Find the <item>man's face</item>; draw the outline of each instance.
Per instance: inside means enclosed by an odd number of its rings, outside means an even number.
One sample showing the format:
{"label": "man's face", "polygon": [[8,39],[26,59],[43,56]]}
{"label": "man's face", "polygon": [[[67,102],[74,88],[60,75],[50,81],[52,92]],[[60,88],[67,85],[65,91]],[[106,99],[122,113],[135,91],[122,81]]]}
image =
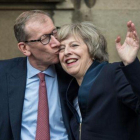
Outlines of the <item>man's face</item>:
{"label": "man's face", "polygon": [[[40,42],[30,42],[25,44],[27,45],[29,52],[30,50],[30,55],[28,57],[30,62],[32,66],[38,69],[40,69],[45,70],[48,66],[59,62],[58,56],[58,52],[60,44],[57,39],[53,36],[51,36],[50,42],[48,44],[44,45]],[[25,30],[30,36],[28,39],[29,40],[36,40],[40,39],[41,36],[47,34],[51,34],[55,28],[55,27],[52,21],[49,17],[40,15],[43,16],[36,19],[37,20],[32,20],[26,23]]]}

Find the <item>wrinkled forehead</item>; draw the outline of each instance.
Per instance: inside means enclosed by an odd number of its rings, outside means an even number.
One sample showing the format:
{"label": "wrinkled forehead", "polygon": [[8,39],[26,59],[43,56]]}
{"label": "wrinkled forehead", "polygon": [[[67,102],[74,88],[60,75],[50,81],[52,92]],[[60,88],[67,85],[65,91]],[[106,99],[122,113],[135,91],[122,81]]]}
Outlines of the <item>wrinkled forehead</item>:
{"label": "wrinkled forehead", "polygon": [[27,23],[26,21],[25,29],[26,33],[30,34],[33,33],[39,33],[44,34],[51,33],[52,31],[55,27],[51,18],[45,15],[41,15],[39,16],[40,15],[32,17],[30,20],[29,19]]}

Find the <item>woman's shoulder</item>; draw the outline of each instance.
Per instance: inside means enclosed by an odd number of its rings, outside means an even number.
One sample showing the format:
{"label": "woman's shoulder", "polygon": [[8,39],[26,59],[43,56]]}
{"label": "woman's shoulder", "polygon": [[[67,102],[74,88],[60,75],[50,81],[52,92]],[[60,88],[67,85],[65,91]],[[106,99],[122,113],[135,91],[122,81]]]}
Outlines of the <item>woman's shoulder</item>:
{"label": "woman's shoulder", "polygon": [[103,68],[100,74],[100,76],[107,77],[105,78],[110,78],[118,75],[122,75],[123,73],[121,65],[121,62],[115,62],[113,63],[107,63]]}
{"label": "woman's shoulder", "polygon": [[103,68],[107,69],[111,69],[113,70],[117,69],[121,69],[121,62],[115,62],[111,63],[107,63],[107,65]]}

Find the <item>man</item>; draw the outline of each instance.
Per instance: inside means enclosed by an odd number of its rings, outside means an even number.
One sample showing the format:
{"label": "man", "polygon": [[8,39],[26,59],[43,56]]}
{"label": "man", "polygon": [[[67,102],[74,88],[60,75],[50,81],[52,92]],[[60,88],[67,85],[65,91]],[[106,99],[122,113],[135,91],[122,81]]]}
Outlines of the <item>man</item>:
{"label": "man", "polygon": [[[64,73],[59,66],[53,65],[59,62],[58,55],[59,47],[60,43],[56,40],[57,29],[54,25],[51,18],[44,12],[39,10],[34,10],[32,11],[23,12],[16,20],[14,27],[15,35],[18,42],[18,47],[21,52],[27,57],[20,58],[16,58],[9,60],[5,60],[0,62],[0,140],[49,140],[47,139],[54,140],[74,140],[69,125],[69,119],[71,115],[63,99],[67,85],[69,81],[70,77]],[[41,127],[37,130],[38,125],[39,96],[39,88],[40,90],[39,82],[39,78],[38,74],[41,72],[44,73],[45,77],[47,89],[48,106],[49,112],[49,129],[48,127],[49,133],[48,139],[43,136],[46,130],[44,129],[46,126]],[[43,125],[47,122],[43,121],[41,125]],[[40,121],[42,119],[44,115],[41,115]],[[63,78],[64,83],[60,82]],[[61,91],[61,96],[58,95]],[[63,111],[63,117],[61,116]],[[59,103],[61,99],[61,104]]]}

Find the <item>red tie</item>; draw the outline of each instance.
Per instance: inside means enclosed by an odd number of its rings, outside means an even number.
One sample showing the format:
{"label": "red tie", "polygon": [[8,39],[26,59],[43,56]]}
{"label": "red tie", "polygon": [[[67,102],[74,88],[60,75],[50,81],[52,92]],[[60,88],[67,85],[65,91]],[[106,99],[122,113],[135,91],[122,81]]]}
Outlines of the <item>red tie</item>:
{"label": "red tie", "polygon": [[50,140],[50,136],[49,123],[49,111],[48,104],[47,93],[45,79],[45,74],[43,73],[39,73],[38,76],[40,80],[39,91],[39,95],[38,110],[37,124],[36,135],[36,140]]}

